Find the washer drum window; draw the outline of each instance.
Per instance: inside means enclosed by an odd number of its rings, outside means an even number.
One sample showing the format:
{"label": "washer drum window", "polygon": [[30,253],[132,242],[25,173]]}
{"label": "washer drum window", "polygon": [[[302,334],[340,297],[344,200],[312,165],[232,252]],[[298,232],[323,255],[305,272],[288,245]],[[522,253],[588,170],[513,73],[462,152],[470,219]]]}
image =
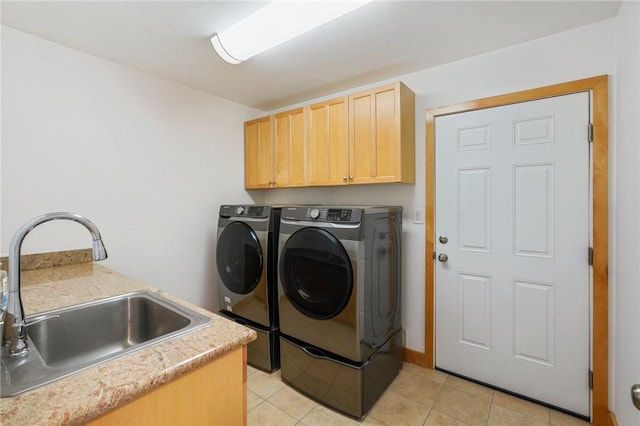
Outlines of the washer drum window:
{"label": "washer drum window", "polygon": [[342,244],[331,233],[319,228],[303,228],[292,234],[283,247],[279,265],[280,280],[285,294],[297,310],[307,316],[318,319],[329,319],[339,314],[349,302],[353,288],[353,273],[350,260]]}
{"label": "washer drum window", "polygon": [[263,254],[256,234],[247,224],[240,222],[233,222],[224,228],[218,239],[216,258],[218,271],[224,285],[232,292],[238,294],[247,294],[254,290],[258,284],[262,273],[263,265]]}

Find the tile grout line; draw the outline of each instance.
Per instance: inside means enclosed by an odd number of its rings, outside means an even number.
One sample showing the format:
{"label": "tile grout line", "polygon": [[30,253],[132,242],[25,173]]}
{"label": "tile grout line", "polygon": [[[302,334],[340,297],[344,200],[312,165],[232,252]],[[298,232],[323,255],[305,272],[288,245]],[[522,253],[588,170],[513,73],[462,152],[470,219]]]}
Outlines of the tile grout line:
{"label": "tile grout line", "polygon": [[[527,406],[513,405],[509,399],[498,398],[498,391],[487,387],[482,387],[491,390],[490,398],[483,397],[481,393],[475,393],[473,388],[464,387],[458,388],[454,376],[447,374],[443,381],[435,380],[433,376],[425,375],[412,371],[406,371],[407,375],[419,377],[435,382],[440,385],[432,400],[432,404],[426,411],[422,425],[426,424],[430,417],[435,413],[440,413],[440,411],[435,411],[437,403],[441,402],[446,389],[455,390],[475,398],[482,399],[489,402],[489,410],[486,418],[483,422],[477,424],[490,425],[493,413],[498,415],[494,418],[498,421],[503,417],[496,413],[496,409],[509,411],[547,425],[552,426],[552,409],[545,407],[544,416],[541,412],[529,411]],[[271,402],[272,398],[281,391],[283,387],[280,388],[265,398],[253,391],[251,392],[256,396],[258,403],[246,413],[252,413],[258,407],[265,407],[262,403],[267,402],[272,409],[274,408],[283,413],[296,425],[305,426],[305,419],[313,421],[310,415],[321,404],[313,400],[313,405],[303,414],[297,411],[295,417],[275,403]],[[248,375],[248,382],[252,380],[262,380],[266,378],[270,381],[281,383],[282,378],[258,371],[254,371]],[[366,417],[377,424],[389,426],[387,422],[372,415],[370,410]],[[421,404],[421,403],[399,392],[399,396]],[[465,420],[452,416],[462,423],[467,424]],[[461,378],[460,380],[467,381]]]}
{"label": "tile grout line", "polygon": [[494,408],[494,400],[496,395],[496,391],[494,390],[492,393],[491,398],[491,402],[489,408],[489,412],[486,421],[485,425],[486,424],[488,425],[491,418],[492,413]]}

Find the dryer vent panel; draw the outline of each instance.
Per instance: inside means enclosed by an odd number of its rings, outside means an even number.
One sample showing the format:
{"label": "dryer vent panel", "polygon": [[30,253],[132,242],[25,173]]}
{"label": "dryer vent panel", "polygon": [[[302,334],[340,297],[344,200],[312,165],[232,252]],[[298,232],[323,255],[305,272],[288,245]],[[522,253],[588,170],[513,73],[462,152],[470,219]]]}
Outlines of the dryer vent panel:
{"label": "dryer vent panel", "polygon": [[365,330],[371,330],[371,335],[365,337],[371,346],[376,347],[384,343],[400,326],[401,319],[400,288],[401,248],[400,242],[401,234],[401,224],[396,215],[372,215],[368,217],[366,226],[367,232],[365,245],[369,251],[366,256],[365,272],[367,276],[364,284],[368,286],[365,292],[365,317],[371,321],[371,327],[365,327]]}

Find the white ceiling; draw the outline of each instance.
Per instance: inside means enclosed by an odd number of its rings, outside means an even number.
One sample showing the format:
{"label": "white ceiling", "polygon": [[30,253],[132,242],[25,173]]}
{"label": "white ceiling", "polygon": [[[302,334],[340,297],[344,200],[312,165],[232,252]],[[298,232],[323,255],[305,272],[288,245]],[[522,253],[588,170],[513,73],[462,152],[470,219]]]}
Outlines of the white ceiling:
{"label": "white ceiling", "polygon": [[570,29],[615,16],[620,5],[620,0],[590,1],[375,1],[346,16],[238,65],[227,64],[216,55],[209,42],[210,35],[227,27],[261,6],[265,2],[227,1],[3,1],[0,10],[2,24],[48,40],[213,94],[260,110],[272,110],[442,64]]}

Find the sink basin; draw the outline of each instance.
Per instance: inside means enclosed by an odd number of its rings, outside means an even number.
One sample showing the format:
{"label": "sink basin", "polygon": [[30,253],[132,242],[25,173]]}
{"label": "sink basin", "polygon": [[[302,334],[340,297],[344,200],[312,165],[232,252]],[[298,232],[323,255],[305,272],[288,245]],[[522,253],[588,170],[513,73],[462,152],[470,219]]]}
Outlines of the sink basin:
{"label": "sink basin", "polygon": [[2,397],[13,396],[70,375],[101,363],[191,331],[210,323],[210,318],[173,302],[154,293],[141,291],[41,313],[26,318],[29,352],[25,356],[13,358],[2,357]]}

